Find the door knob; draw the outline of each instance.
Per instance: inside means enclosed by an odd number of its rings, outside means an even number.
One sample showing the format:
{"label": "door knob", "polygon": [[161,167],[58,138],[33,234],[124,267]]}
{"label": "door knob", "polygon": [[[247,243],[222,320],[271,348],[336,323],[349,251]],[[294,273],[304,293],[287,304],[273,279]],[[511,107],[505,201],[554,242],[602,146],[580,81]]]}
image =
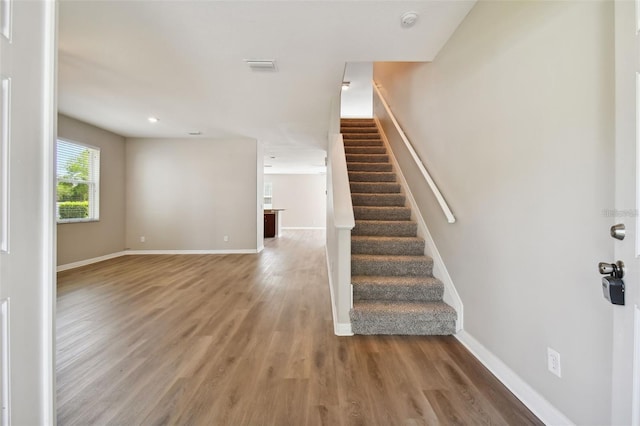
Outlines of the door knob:
{"label": "door knob", "polygon": [[612,263],[600,262],[598,266],[600,274],[612,276],[616,278],[623,278],[624,274],[625,264],[621,261],[617,261],[616,263]]}

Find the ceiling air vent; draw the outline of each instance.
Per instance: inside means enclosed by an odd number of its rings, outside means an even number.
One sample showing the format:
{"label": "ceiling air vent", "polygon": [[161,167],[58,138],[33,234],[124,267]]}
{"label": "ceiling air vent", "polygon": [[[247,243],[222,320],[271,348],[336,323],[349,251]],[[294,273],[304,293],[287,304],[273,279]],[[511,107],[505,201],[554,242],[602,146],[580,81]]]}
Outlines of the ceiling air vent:
{"label": "ceiling air vent", "polygon": [[276,64],[274,60],[250,60],[248,59],[244,61],[250,68],[253,71],[269,71],[273,72],[277,71]]}

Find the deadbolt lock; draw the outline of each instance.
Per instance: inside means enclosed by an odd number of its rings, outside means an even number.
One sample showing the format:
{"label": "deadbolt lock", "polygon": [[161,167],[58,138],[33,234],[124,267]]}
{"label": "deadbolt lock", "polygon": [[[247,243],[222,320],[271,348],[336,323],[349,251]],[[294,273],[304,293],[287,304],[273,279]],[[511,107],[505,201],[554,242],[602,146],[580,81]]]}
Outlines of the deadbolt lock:
{"label": "deadbolt lock", "polygon": [[626,229],[624,224],[618,224],[611,226],[610,231],[610,233],[611,237],[620,240],[624,240],[626,233]]}

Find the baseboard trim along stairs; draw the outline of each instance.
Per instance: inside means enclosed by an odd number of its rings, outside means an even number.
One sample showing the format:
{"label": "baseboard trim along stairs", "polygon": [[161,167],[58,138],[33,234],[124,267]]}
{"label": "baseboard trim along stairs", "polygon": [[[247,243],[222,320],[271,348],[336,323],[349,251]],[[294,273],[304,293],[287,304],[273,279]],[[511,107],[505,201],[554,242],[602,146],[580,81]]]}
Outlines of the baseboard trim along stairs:
{"label": "baseboard trim along stairs", "polygon": [[446,335],[455,334],[457,314],[454,308],[443,301],[444,286],[440,280],[433,276],[433,260],[425,254],[425,240],[417,236],[417,223],[411,219],[411,210],[402,191],[385,145],[373,119],[342,119],[341,124],[356,224],[352,232],[352,255],[351,262],[353,293],[353,307],[350,313],[353,334]]}

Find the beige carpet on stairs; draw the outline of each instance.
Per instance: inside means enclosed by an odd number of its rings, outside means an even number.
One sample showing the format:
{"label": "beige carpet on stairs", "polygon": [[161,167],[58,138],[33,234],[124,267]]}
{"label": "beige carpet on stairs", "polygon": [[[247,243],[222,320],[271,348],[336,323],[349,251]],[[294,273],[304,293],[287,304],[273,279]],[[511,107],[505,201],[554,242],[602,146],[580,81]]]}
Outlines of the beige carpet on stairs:
{"label": "beige carpet on stairs", "polygon": [[442,282],[432,275],[433,260],[424,254],[425,241],[417,236],[417,225],[411,218],[411,209],[406,204],[406,200],[395,174],[384,143],[373,119],[342,119],[341,124],[356,225],[352,232],[352,277],[354,306],[350,313],[353,333],[357,334],[428,335],[446,335],[455,333],[456,311],[442,300],[444,289]]}

